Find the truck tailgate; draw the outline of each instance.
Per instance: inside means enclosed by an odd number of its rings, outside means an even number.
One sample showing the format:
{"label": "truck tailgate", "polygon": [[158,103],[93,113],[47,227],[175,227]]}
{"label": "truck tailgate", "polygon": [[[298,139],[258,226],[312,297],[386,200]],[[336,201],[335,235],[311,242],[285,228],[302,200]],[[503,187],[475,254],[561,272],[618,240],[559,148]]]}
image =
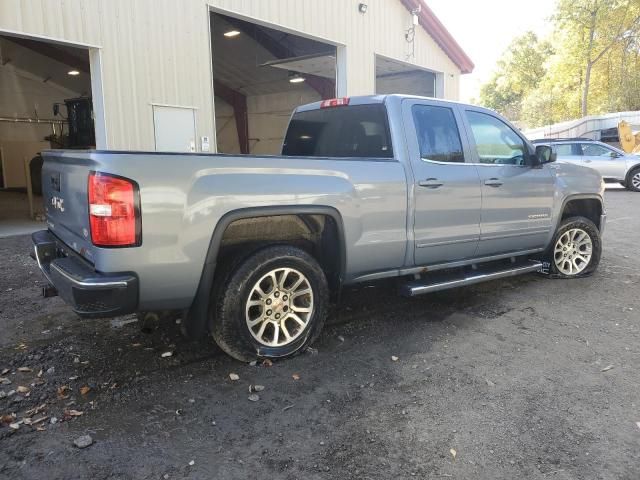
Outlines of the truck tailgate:
{"label": "truck tailgate", "polygon": [[89,173],[95,169],[94,161],[89,158],[89,152],[45,151],[43,154],[44,162],[42,174],[42,190],[47,224],[50,231],[66,244],[83,257],[92,262],[95,247],[91,244],[89,225],[87,189]]}

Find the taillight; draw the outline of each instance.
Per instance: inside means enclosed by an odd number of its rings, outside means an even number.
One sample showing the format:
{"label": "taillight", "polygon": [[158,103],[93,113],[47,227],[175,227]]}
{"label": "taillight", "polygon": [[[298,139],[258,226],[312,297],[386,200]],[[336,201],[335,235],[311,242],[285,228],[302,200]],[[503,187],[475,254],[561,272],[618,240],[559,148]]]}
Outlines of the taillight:
{"label": "taillight", "polygon": [[348,106],[350,101],[350,97],[340,97],[342,98],[337,98],[325,100],[321,101],[320,108],[329,108],[341,106]]}
{"label": "taillight", "polygon": [[106,247],[124,247],[137,246],[141,244],[141,223],[139,203],[139,191],[136,183],[128,179],[98,172],[91,172],[88,181],[88,197],[90,226],[92,243],[97,246]]}

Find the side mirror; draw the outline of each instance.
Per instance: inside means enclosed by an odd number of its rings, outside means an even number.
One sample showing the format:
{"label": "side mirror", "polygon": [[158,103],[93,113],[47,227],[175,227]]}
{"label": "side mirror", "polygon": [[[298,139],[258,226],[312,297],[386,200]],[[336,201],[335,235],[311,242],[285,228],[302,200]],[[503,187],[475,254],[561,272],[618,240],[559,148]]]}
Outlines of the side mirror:
{"label": "side mirror", "polygon": [[622,156],[618,153],[613,151],[610,153],[610,157],[613,158],[618,158]]}
{"label": "side mirror", "polygon": [[556,161],[557,155],[555,152],[553,152],[551,147],[546,145],[537,145],[536,148],[536,156],[540,164],[544,164],[554,162]]}

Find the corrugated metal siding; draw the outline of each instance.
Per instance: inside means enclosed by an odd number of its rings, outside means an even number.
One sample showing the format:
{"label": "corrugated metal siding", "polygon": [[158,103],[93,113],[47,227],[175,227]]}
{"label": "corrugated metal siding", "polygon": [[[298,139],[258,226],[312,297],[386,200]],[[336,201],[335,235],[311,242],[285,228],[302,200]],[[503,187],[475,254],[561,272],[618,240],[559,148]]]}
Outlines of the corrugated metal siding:
{"label": "corrugated metal siding", "polygon": [[347,46],[347,87],[349,95],[373,93],[375,88],[375,53],[445,73],[445,97],[457,99],[459,70],[430,37],[419,26],[416,31],[415,58],[408,57],[412,47],[405,41],[404,33],[411,25],[411,17],[398,0],[368,0],[369,9],[365,15],[358,13],[358,1],[334,0],[149,0],[0,0],[0,30],[9,30],[102,47],[104,97],[109,147],[115,149],[154,149],[152,102],[197,107],[197,134],[214,137],[210,58],[208,6],[308,35],[333,43]]}

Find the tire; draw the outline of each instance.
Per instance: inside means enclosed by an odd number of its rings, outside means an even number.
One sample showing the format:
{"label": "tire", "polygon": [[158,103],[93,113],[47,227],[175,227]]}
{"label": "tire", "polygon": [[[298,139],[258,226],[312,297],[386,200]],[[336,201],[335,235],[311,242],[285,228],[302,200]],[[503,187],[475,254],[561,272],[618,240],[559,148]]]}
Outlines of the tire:
{"label": "tire", "polygon": [[314,342],[323,327],[327,315],[329,294],[325,274],[316,260],[302,249],[286,245],[276,245],[257,250],[233,267],[219,282],[214,291],[214,314],[210,319],[210,330],[214,339],[221,349],[235,359],[246,362],[259,358],[281,358],[295,355]]}
{"label": "tire", "polygon": [[627,182],[625,186],[628,190],[636,192],[640,192],[640,167],[636,167],[629,173]]}
{"label": "tire", "polygon": [[559,226],[552,242],[545,256],[550,265],[550,273],[557,278],[577,278],[590,275],[596,270],[600,261],[602,249],[602,243],[599,230],[593,222],[585,217],[575,216],[563,220]]}

